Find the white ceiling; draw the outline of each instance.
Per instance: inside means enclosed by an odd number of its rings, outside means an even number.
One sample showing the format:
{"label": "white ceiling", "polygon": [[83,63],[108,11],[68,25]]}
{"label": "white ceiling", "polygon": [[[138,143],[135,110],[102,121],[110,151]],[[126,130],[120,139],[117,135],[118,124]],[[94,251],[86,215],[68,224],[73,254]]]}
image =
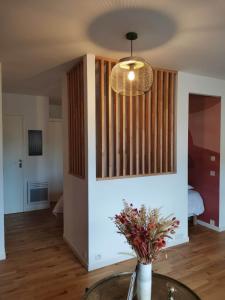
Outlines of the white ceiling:
{"label": "white ceiling", "polygon": [[176,69],[225,79],[225,0],[105,0],[7,0],[0,0],[0,60],[3,66],[3,91],[11,92],[60,96],[60,84],[62,72],[68,69],[76,58],[87,53],[92,53],[103,56],[119,58],[125,56],[129,53],[129,45],[123,35],[128,31],[137,31],[140,37],[134,45],[135,54],[143,56],[151,62],[153,66]]}

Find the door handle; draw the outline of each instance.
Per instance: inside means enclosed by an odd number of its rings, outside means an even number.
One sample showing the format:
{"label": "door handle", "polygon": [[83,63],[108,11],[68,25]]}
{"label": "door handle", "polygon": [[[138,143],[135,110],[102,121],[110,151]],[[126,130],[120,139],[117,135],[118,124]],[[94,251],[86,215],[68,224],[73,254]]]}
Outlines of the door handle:
{"label": "door handle", "polygon": [[19,159],[18,164],[19,168],[22,168],[22,159]]}

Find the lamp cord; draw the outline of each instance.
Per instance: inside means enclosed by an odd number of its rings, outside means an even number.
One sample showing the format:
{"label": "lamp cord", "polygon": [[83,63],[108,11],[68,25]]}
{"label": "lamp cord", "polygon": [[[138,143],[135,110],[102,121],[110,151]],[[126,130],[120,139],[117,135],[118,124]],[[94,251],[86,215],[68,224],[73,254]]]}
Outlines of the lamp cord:
{"label": "lamp cord", "polygon": [[133,55],[133,40],[131,40],[131,58]]}

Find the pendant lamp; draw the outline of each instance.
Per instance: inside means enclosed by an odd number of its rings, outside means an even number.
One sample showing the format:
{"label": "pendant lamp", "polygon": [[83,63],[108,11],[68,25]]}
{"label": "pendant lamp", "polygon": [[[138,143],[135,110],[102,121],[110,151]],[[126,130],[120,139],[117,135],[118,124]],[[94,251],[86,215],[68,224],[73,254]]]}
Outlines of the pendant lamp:
{"label": "pendant lamp", "polygon": [[114,91],[119,94],[125,96],[135,96],[142,95],[148,91],[149,91],[152,85],[153,81],[153,71],[151,65],[142,58],[133,56],[133,41],[137,39],[138,37],[137,33],[133,32],[130,32],[126,34],[127,41],[128,39],[131,43],[131,56],[120,59],[118,63],[113,67],[111,74],[111,86]]}

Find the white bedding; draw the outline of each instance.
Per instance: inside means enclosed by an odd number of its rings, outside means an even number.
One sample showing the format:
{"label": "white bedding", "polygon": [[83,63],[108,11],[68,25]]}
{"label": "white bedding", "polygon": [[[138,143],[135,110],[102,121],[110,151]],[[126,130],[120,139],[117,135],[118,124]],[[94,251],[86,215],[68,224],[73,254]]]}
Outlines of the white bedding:
{"label": "white bedding", "polygon": [[196,191],[192,189],[189,189],[188,192],[188,216],[190,217],[194,215],[198,216],[204,212],[204,205],[203,200],[200,194]]}
{"label": "white bedding", "polygon": [[56,214],[63,213],[63,195],[61,196],[60,197],[54,208],[52,212],[56,217],[58,215]]}

